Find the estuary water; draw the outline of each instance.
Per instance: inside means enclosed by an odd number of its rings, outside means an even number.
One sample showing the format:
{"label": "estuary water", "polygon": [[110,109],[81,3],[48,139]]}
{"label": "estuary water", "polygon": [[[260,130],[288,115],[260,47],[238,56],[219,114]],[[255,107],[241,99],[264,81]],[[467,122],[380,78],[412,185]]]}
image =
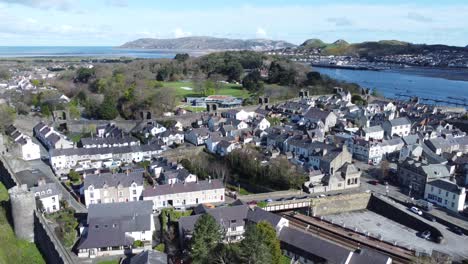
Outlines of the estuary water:
{"label": "estuary water", "polygon": [[50,57],[91,57],[114,58],[126,57],[137,58],[172,58],[176,55],[177,51],[165,50],[126,49],[121,49],[113,47],[95,46],[78,46],[74,47],[70,46],[16,46],[0,46],[0,58],[17,58]]}
{"label": "estuary water", "polygon": [[405,96],[415,96],[422,98],[433,99],[438,101],[423,101],[426,103],[446,105],[453,105],[445,101],[464,104],[468,104],[468,80],[463,78],[464,74],[468,77],[468,72],[464,73],[463,71],[454,69],[453,76],[450,76],[451,72],[447,70],[440,70],[435,69],[427,70],[404,70],[392,70],[374,71],[360,70],[338,69],[314,67],[315,70],[332,78],[342,80],[351,83],[355,83],[365,88],[376,89],[381,94],[388,98],[409,99]]}

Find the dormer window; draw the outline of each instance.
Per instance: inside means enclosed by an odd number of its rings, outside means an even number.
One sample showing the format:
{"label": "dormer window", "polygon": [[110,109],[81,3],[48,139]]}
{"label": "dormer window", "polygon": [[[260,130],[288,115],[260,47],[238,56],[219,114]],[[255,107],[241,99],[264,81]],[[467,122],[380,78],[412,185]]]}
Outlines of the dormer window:
{"label": "dormer window", "polygon": [[95,190],[94,189],[94,187],[92,185],[87,188],[91,191]]}
{"label": "dormer window", "polygon": [[43,191],[42,190],[41,195],[45,195],[45,191]]}
{"label": "dormer window", "polygon": [[51,194],[52,192],[51,188],[50,190],[49,188],[47,191],[47,194]]}

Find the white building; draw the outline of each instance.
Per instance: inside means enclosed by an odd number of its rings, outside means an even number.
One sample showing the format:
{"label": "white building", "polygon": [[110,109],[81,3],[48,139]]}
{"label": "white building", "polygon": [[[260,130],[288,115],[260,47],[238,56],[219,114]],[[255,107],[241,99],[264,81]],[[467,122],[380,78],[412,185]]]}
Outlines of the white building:
{"label": "white building", "polygon": [[362,129],[363,131],[364,136],[365,140],[369,140],[371,139],[378,140],[382,140],[384,137],[384,131],[382,127],[380,126],[374,126],[370,127],[366,127]]}
{"label": "white building", "polygon": [[12,125],[6,129],[6,133],[10,136],[15,143],[15,151],[18,156],[24,160],[33,160],[41,158],[40,147],[38,144],[34,143],[30,137],[22,133],[18,130]]}
{"label": "white building", "polygon": [[41,201],[42,205],[44,211],[48,213],[52,213],[60,210],[60,203],[61,193],[56,184],[54,183],[47,183],[40,181],[39,186],[31,188],[31,192],[33,192],[36,198],[37,199]]}
{"label": "white building", "polygon": [[64,149],[52,149],[49,151],[50,163],[52,167],[57,174],[67,174],[72,169],[78,167],[81,169],[98,168],[102,166],[102,162],[109,160],[125,162],[125,163],[138,162],[145,160],[149,160],[154,156],[160,154],[162,151],[161,146],[154,144],[149,145],[145,145],[121,147],[97,148],[86,148]]}
{"label": "white building", "polygon": [[66,137],[58,132],[52,127],[47,126],[42,122],[38,123],[33,129],[35,135],[40,142],[48,149],[67,149],[74,148],[74,143],[66,138]]}
{"label": "white building", "polygon": [[121,173],[115,174],[109,173],[90,175],[85,176],[83,190],[85,200],[85,204],[88,208],[91,204],[110,203],[135,201],[139,201],[143,191],[143,172],[133,172],[131,173]]}
{"label": "white building", "polygon": [[168,207],[192,207],[202,203],[219,203],[225,201],[225,189],[223,184],[220,180],[214,179],[216,180],[208,180],[195,182],[160,185],[147,188],[143,191],[143,200],[147,200],[152,201],[154,205],[153,208],[156,210]]}
{"label": "white building", "polygon": [[466,188],[460,187],[455,183],[448,180],[442,179],[431,181],[426,184],[424,196],[425,199],[433,203],[446,208],[452,211],[458,212],[463,211],[465,207],[466,193]]}
{"label": "white building", "polygon": [[383,128],[385,132],[388,136],[391,136],[396,135],[401,137],[410,135],[411,130],[411,122],[405,117],[401,117],[403,118],[398,118],[390,120],[385,121],[382,125]]}
{"label": "white building", "polygon": [[[78,257],[83,258],[93,258],[102,256],[106,256],[130,254],[136,254],[151,246],[152,237],[155,230],[153,210],[152,209],[152,203],[147,201],[138,201],[134,202],[106,204],[94,204],[89,207],[86,226],[80,228],[81,238],[77,245]],[[141,241],[144,247],[134,247],[134,241]]]}

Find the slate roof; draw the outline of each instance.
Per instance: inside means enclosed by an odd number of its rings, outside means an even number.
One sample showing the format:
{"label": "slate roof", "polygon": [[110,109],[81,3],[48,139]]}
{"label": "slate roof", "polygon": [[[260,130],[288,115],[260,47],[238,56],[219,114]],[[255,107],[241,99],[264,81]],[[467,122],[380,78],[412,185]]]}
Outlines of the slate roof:
{"label": "slate roof", "polygon": [[363,131],[367,133],[383,132],[384,131],[382,127],[379,124],[378,126],[374,126],[368,127],[363,128]]}
{"label": "slate roof", "polygon": [[303,116],[309,119],[316,119],[325,122],[326,118],[332,113],[330,112],[321,110],[321,109],[315,107],[311,107]]}
{"label": "slate roof", "polygon": [[[58,188],[56,183],[47,183],[39,186],[33,187],[32,186],[31,190],[34,194],[38,192],[40,193],[39,196],[40,198],[44,198],[56,195],[61,195],[61,191]],[[48,193],[48,190],[50,190],[50,193]],[[44,192],[44,194],[41,193]]]}
{"label": "slate roof", "polygon": [[139,187],[143,185],[143,172],[132,172],[127,175],[126,173],[119,173],[115,174],[109,173],[91,175],[87,175],[84,181],[84,188],[86,189],[92,185],[96,189],[102,189],[105,184],[110,187],[115,187],[119,185],[125,188],[130,186],[134,181]]}
{"label": "slate roof", "polygon": [[223,184],[219,179],[215,179],[210,182],[209,180],[194,182],[184,183],[180,183],[161,185],[146,188],[143,192],[143,197],[150,197],[178,193],[183,193],[208,190],[225,188]]}
{"label": "slate roof", "polygon": [[324,259],[328,263],[345,263],[351,251],[332,243],[290,227],[283,227],[280,233],[279,238],[282,244],[286,244],[289,248],[291,247],[303,253],[311,259],[318,258]]}
{"label": "slate roof", "polygon": [[107,154],[111,153],[116,154],[128,153],[137,152],[141,152],[154,151],[161,150],[161,146],[157,144],[153,144],[149,145],[125,146],[121,147],[97,148],[81,148],[59,149],[53,149],[49,151],[50,157],[62,156],[62,155],[66,156],[79,155],[90,155]]}
{"label": "slate roof", "polygon": [[81,138],[81,141],[82,145],[101,145],[105,144],[109,145],[118,144],[128,143],[129,144],[133,142],[138,142],[139,144],[139,140],[132,136],[125,136],[123,137],[113,137],[101,138],[97,137],[93,138]]}
{"label": "slate roof", "polygon": [[152,250],[148,250],[140,253],[131,258],[129,264],[166,264],[168,263],[167,254],[158,251]]}
{"label": "slate roof", "polygon": [[151,230],[152,218],[152,211],[153,203],[150,201],[133,201],[135,202],[119,203],[93,204],[89,205],[87,222],[88,224],[88,231],[82,236],[77,249],[97,248],[101,247],[124,246],[128,246],[133,243],[133,239],[125,234],[127,232],[134,232],[147,231]]}
{"label": "slate roof", "polygon": [[453,193],[457,193],[457,194],[461,192],[461,190],[456,183],[446,180],[440,179],[429,182],[428,184],[436,187]]}
{"label": "slate roof", "polygon": [[387,256],[376,251],[365,248],[361,248],[359,252],[355,251],[352,256],[350,262],[347,264],[387,264],[390,258]]}
{"label": "slate roof", "polygon": [[392,127],[397,126],[407,125],[411,125],[411,122],[405,117],[400,117],[402,118],[398,118],[390,120],[389,121]]}

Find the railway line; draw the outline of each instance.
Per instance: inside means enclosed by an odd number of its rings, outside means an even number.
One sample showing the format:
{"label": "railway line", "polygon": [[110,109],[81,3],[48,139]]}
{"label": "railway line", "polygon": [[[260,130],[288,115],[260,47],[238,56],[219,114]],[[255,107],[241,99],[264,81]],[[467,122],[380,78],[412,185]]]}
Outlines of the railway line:
{"label": "railway line", "polygon": [[335,228],[329,227],[323,224],[320,224],[312,218],[304,219],[291,214],[294,211],[282,212],[281,216],[289,220],[290,226],[303,230],[305,230],[309,233],[328,240],[346,248],[350,250],[356,250],[357,248],[366,247],[375,250],[392,258],[394,264],[402,264],[411,263],[415,256],[413,251],[386,243],[374,238],[367,237],[353,231],[344,229],[338,230]]}

